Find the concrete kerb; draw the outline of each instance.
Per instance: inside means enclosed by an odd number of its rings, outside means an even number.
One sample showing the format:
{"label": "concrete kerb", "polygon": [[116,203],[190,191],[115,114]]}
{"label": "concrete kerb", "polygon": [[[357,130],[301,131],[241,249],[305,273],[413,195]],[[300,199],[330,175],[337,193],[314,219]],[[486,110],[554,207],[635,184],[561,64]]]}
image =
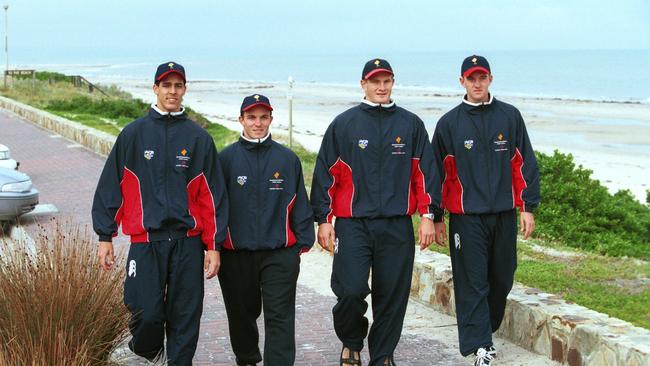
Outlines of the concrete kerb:
{"label": "concrete kerb", "polygon": [[[528,350],[544,355],[553,360],[573,366],[605,366],[633,366],[650,365],[650,331],[634,326],[629,323],[566,301],[555,295],[542,292],[536,289],[516,284],[509,295],[504,320],[497,334]],[[448,256],[432,252],[418,254],[415,262],[411,293],[411,297],[434,308],[438,311],[455,317],[455,307],[451,265]]]}
{"label": "concrete kerb", "polygon": [[[554,295],[516,284],[509,297],[504,320],[498,335],[534,352],[545,355],[551,359],[574,366],[582,365],[635,366],[650,365],[650,331],[632,325],[623,321],[565,301]],[[412,298],[445,314],[455,315],[454,293],[450,262],[448,256],[432,252],[425,252],[416,256],[411,292]],[[0,106],[44,128],[66,137],[103,156],[108,155],[115,141],[114,136],[4,97],[0,97]]]}

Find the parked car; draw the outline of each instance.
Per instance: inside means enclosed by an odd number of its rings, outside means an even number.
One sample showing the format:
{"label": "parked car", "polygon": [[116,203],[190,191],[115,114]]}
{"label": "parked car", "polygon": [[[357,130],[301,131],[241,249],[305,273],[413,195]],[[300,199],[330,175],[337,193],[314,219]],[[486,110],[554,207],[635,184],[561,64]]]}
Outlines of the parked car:
{"label": "parked car", "polygon": [[11,158],[10,150],[7,146],[0,144],[0,168],[18,169],[19,163],[15,160]]}
{"label": "parked car", "polygon": [[0,168],[0,225],[2,230],[5,234],[9,233],[10,227],[14,220],[20,216],[33,210],[39,202],[39,193],[32,185],[32,181],[28,175],[14,169],[4,168]]}

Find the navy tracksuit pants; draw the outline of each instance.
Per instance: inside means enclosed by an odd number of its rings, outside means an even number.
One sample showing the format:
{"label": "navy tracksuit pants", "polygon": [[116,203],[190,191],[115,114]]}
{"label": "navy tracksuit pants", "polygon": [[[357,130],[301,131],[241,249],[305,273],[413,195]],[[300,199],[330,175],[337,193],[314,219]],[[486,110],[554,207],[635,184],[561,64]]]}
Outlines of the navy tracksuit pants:
{"label": "navy tracksuit pants", "polygon": [[450,233],[449,242],[454,284],[460,351],[463,357],[473,353],[479,348],[492,346],[492,334],[500,327],[504,314],[507,296],[512,287],[517,264],[516,249],[517,227],[515,209],[493,214],[464,215],[450,214]]}
{"label": "navy tracksuit pants", "polygon": [[263,307],[264,315],[265,341],[264,350],[264,366],[292,366],[295,360],[295,305],[296,287],[300,266],[299,247],[290,247],[280,249],[255,251],[233,250],[222,250],[221,255],[221,263],[219,278],[227,314],[231,345],[236,356],[237,365],[256,364],[263,359],[258,345],[259,333],[256,321],[259,317]]}
{"label": "navy tracksuit pants", "polygon": [[132,351],[140,356],[150,359],[154,358],[163,351],[165,333],[167,338],[167,357],[169,365],[191,365],[198,341],[200,321],[203,306],[204,286],[203,271],[204,247],[199,237],[191,237],[169,238],[165,240],[131,244],[126,265],[127,275],[124,286],[124,302],[132,314],[129,326],[133,337],[129,344]]}
{"label": "navy tracksuit pants", "polygon": [[[370,366],[383,365],[385,359],[392,356],[400,338],[410,291],[415,247],[412,220],[408,215],[399,217],[370,219],[337,218],[335,225],[336,241],[331,282],[331,287],[337,298],[337,303],[333,309],[334,328],[338,337],[344,345],[353,351],[360,351],[363,347],[363,341],[367,334],[370,359]],[[365,299],[368,294],[372,294],[373,323],[368,335],[368,319],[364,317],[368,305]],[[369,271],[372,270],[371,290],[368,285]]]}

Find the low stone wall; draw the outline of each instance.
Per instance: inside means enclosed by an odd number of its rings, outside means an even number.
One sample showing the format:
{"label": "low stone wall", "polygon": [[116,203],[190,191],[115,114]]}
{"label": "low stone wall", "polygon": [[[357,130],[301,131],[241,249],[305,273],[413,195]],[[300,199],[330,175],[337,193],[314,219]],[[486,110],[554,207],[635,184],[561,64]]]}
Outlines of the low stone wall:
{"label": "low stone wall", "polygon": [[[527,349],[572,366],[584,365],[595,366],[646,366],[650,365],[650,331],[634,326],[629,323],[566,301],[554,295],[516,284],[509,296],[503,323],[497,334]],[[411,293],[412,297],[444,313],[455,316],[454,292],[450,260],[448,256],[432,252],[426,252],[416,256]]]}
{"label": "low stone wall", "polygon": [[[565,301],[558,297],[516,284],[509,296],[503,323],[497,334],[527,349],[547,356],[551,359],[574,366],[650,366],[650,331],[632,325],[628,323]],[[411,297],[443,313],[455,315],[454,291],[450,261],[448,256],[432,252],[425,252],[417,255],[415,263],[411,291]],[[97,153],[107,156],[115,141],[114,136],[85,126],[4,97],[0,97],[0,107],[9,110],[34,123],[74,141]]]}
{"label": "low stone wall", "polygon": [[104,156],[108,155],[117,137],[97,130],[41,110],[5,97],[0,96],[0,107],[9,110],[26,119],[42,127],[76,142],[91,150]]}

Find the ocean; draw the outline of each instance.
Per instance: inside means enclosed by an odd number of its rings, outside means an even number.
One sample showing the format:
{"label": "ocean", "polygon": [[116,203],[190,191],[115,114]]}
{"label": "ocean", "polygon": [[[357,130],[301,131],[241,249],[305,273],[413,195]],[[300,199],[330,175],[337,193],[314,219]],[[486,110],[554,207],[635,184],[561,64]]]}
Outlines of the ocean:
{"label": "ocean", "polygon": [[[208,80],[232,80],[270,82],[285,82],[290,75],[299,83],[319,83],[349,85],[357,85],[363,65],[369,58],[378,57],[387,59],[395,69],[397,85],[425,88],[435,93],[450,94],[463,92],[458,82],[461,61],[469,53],[458,51],[421,52],[377,52],[377,54],[283,51],[248,53],[244,51],[212,52],[186,52],[184,57],[155,57],[143,51],[140,57],[135,52],[113,54],[78,50],[61,55],[38,57],[36,61],[26,58],[17,60],[11,67],[26,67],[82,75],[91,80],[95,77],[150,80],[157,64],[171,60],[181,63],[186,67],[189,81]],[[509,51],[487,51],[477,52],[490,60],[494,81],[490,89],[502,95],[547,98],[650,103],[650,50],[515,50]],[[41,62],[46,58],[48,63]]]}

